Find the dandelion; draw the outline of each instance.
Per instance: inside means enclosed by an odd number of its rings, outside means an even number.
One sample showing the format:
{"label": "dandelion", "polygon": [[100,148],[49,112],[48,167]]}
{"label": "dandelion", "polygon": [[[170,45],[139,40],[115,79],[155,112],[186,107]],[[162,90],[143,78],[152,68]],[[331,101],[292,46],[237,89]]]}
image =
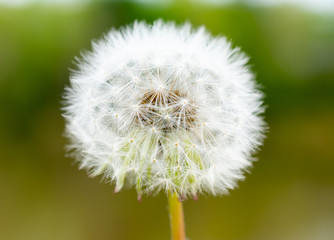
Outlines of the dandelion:
{"label": "dandelion", "polygon": [[[256,86],[253,75],[247,67],[248,58],[223,37],[213,37],[202,27],[194,30],[189,23],[177,27],[174,23],[165,23],[160,20],[150,25],[143,22],[137,22],[118,31],[113,29],[101,40],[93,44],[93,50],[85,54],[79,61],[79,70],[72,74],[70,87],[66,89],[65,102],[66,133],[72,141],[70,147],[81,167],[88,170],[91,176],[103,175],[106,179],[115,184],[115,193],[127,186],[136,188],[139,200],[144,193],[155,194],[162,190],[169,195],[172,222],[182,216],[182,207],[178,200],[197,196],[201,194],[221,195],[236,187],[237,181],[244,178],[244,171],[252,165],[252,155],[262,142],[264,124],[260,115],[263,111],[261,99],[262,95]],[[172,226],[174,239],[184,239],[184,231],[181,222]]]}

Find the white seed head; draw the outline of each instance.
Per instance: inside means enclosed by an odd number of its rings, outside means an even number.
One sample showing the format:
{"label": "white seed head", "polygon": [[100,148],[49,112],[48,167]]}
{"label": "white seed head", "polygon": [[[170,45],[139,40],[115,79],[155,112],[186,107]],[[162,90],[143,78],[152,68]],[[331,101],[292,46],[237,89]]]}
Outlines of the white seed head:
{"label": "white seed head", "polygon": [[135,186],[140,197],[143,193],[155,193],[161,190],[175,192],[180,196],[194,196],[205,192],[213,195],[225,193],[236,186],[237,180],[243,179],[243,173],[252,163],[251,155],[262,142],[264,123],[260,115],[263,111],[261,99],[263,95],[257,90],[253,75],[246,65],[248,61],[247,57],[236,48],[231,48],[231,44],[223,37],[213,37],[202,27],[194,30],[188,23],[177,27],[174,23],[166,23],[157,20],[152,26],[140,21],[119,31],[113,29],[101,40],[93,44],[93,50],[82,58],[79,63],[79,70],[70,77],[71,86],[66,89],[65,102],[66,133],[71,140],[70,149],[74,150],[75,155],[81,167],[89,170],[91,176],[102,174],[110,181],[116,184],[115,191],[119,191],[125,186]]}

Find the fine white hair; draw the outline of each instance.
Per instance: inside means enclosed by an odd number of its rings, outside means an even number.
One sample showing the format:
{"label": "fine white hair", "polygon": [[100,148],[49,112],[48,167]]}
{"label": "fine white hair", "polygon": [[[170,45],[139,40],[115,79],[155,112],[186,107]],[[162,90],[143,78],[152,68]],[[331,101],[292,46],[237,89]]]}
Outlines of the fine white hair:
{"label": "fine white hair", "polygon": [[84,54],[79,60],[79,69],[71,75],[70,85],[66,90],[65,97],[64,115],[66,119],[66,133],[72,142],[69,148],[79,162],[81,168],[87,169],[92,177],[101,174],[109,181],[116,184],[115,191],[119,191],[126,185],[136,187],[139,197],[144,193],[156,193],[162,190],[176,193],[180,198],[205,193],[220,195],[235,187],[237,181],[244,178],[244,173],[253,161],[252,155],[262,143],[264,126],[261,114],[264,109],[262,105],[262,93],[258,90],[253,75],[247,65],[249,59],[237,48],[232,48],[231,43],[224,37],[213,37],[202,27],[195,29],[188,23],[179,26],[172,22],[165,23],[159,19],[152,24],[137,22],[120,30],[112,30],[101,40],[93,43],[92,51]]}

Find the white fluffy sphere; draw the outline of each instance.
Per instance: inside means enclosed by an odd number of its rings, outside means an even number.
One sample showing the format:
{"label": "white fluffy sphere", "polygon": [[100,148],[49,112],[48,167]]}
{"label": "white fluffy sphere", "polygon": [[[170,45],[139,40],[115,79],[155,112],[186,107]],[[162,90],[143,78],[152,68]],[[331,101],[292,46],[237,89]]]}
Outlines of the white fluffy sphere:
{"label": "white fluffy sphere", "polygon": [[151,25],[141,22],[137,22],[118,31],[113,29],[101,40],[93,44],[93,50],[83,56],[79,63],[79,70],[71,76],[70,87],[66,89],[65,103],[66,132],[71,141],[70,149],[74,150],[81,167],[89,170],[92,176],[102,174],[111,182],[116,182],[116,191],[120,190],[126,185],[135,186],[140,197],[143,192],[155,193],[161,190],[174,192],[181,196],[195,195],[206,192],[214,195],[225,193],[236,186],[236,181],[242,179],[244,171],[252,164],[251,155],[262,142],[264,123],[259,115],[263,112],[261,92],[257,90],[253,75],[246,65],[248,61],[244,54],[234,47],[223,37],[213,37],[202,27],[194,30],[188,23],[177,27],[174,23],[166,23],[158,20]]}

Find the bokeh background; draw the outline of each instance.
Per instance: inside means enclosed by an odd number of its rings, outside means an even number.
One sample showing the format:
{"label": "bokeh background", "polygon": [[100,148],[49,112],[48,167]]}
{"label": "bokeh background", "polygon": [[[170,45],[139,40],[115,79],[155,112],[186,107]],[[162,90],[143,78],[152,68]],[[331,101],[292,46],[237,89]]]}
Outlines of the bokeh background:
{"label": "bokeh background", "polygon": [[149,1],[66,1],[0,0],[0,239],[11,240],[169,240],[169,228],[167,202],[163,194],[153,197],[145,197],[141,203],[137,203],[135,190],[126,190],[114,195],[112,186],[101,182],[101,178],[90,179],[84,171],[79,171],[73,160],[64,157],[67,140],[63,137],[64,121],[61,115],[61,96],[69,77],[69,68],[76,68],[72,60],[84,49],[90,49],[91,40],[99,38],[112,27],[119,27],[136,19],[150,21],[160,18],[181,23],[188,19],[195,26],[204,25],[215,35],[225,35],[244,50],[251,58],[251,66],[266,95],[265,103],[268,107],[265,116],[270,128],[266,141],[251,172],[238,188],[225,197],[202,197],[197,201],[189,200],[184,203],[187,235],[192,240],[334,240],[334,2],[325,0],[291,1],[278,0],[224,1]]}

